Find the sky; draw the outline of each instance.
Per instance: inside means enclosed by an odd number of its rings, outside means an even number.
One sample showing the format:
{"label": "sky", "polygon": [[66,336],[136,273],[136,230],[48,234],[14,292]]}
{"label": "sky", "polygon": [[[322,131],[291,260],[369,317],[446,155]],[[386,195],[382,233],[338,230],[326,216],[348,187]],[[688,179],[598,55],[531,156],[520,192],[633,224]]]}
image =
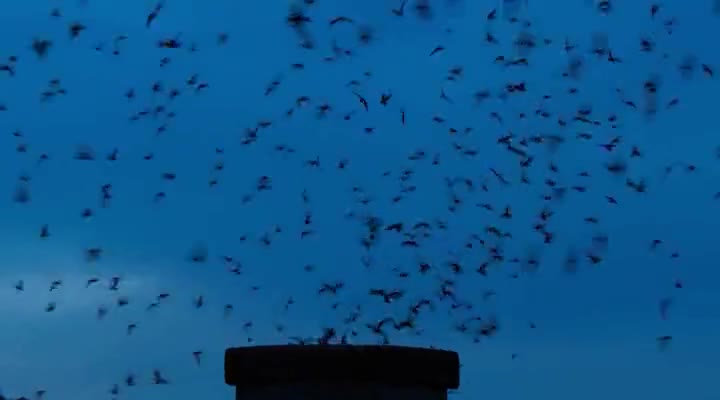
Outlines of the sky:
{"label": "sky", "polygon": [[[710,0],[663,4],[653,21],[649,1],[617,2],[606,16],[589,1],[549,0],[503,5],[497,0],[433,1],[432,19],[415,18],[410,3],[403,18],[392,15],[393,1],[318,0],[308,11],[317,49],[300,49],[296,35],[285,23],[289,3],[169,0],[149,29],[144,24],[155,2],[33,1],[6,4],[0,13],[0,65],[16,55],[15,77],[0,73],[0,165],[0,394],[12,399],[45,390],[47,399],[110,399],[113,385],[119,385],[118,399],[232,397],[234,391],[223,383],[223,354],[226,347],[286,343],[289,336],[318,336],[324,327],[337,326],[359,304],[365,323],[403,314],[411,300],[387,304],[367,296],[368,288],[403,286],[410,300],[434,295],[441,279],[453,277],[461,302],[473,304],[472,311],[451,311],[445,302],[419,318],[420,334],[393,332],[391,343],[451,349],[460,353],[462,385],[452,398],[585,398],[720,399],[715,371],[720,370],[720,276],[715,235],[720,219],[717,107],[718,82],[699,71],[684,78],[677,67],[689,55],[720,72],[720,58],[709,43],[720,34],[719,17]],[[363,227],[351,215],[377,215],[384,223],[445,220],[449,229],[437,230],[416,249],[398,246],[398,238],[385,232],[368,255],[359,247]],[[540,257],[537,272],[521,270],[509,261],[494,267],[486,278],[474,272],[486,254],[482,247],[463,248],[472,233],[482,234],[489,224],[514,234],[501,245],[507,257]],[[532,146],[531,185],[520,185],[517,159],[496,143],[511,131],[517,137],[557,133],[568,138],[559,148]],[[616,88],[641,105],[643,81],[659,76],[659,112],[652,118],[621,104]],[[562,268],[568,248],[583,253],[597,234],[610,238],[597,266],[583,261],[573,275]],[[601,127],[571,123],[563,130],[550,120],[515,117],[541,107],[567,119],[589,104]],[[497,315],[498,334],[475,341],[453,329],[464,317]],[[525,52],[511,45],[521,28],[505,20],[513,15],[533,23],[525,30],[553,42]],[[548,162],[560,167],[553,177],[561,186],[587,185],[588,191],[545,202]],[[562,49],[566,38],[577,45],[587,64],[577,81],[561,77],[570,57]],[[527,83],[528,93],[474,103],[472,94],[484,88],[498,94],[509,81]],[[464,201],[455,213],[448,210],[447,178],[470,177],[476,190],[456,189]],[[556,241],[548,246],[531,228],[545,205],[555,212],[550,225]],[[628,155],[632,145],[642,149],[643,157],[631,160],[627,176],[610,176],[602,165]],[[624,62],[614,65],[588,53],[596,34],[607,34],[608,46]],[[373,41],[359,46],[355,25],[342,23],[330,28],[326,21],[342,14],[373,30]],[[396,205],[389,200],[398,193],[400,171],[412,167],[415,190]],[[263,119],[274,121],[252,145],[242,145],[243,133]],[[135,112],[161,104],[177,115],[129,119]],[[506,221],[474,204],[512,205],[513,217]],[[529,58],[530,67],[507,67],[494,62],[498,55]],[[327,63],[332,37],[354,55]],[[37,57],[30,48],[35,37],[53,40],[46,58]],[[13,201],[21,176],[29,177],[30,202]],[[94,162],[72,159],[78,145],[90,145],[98,155]],[[54,78],[67,93],[42,102],[40,96]],[[156,82],[183,89],[175,100],[149,89]],[[337,296],[318,296],[321,283],[345,281]],[[370,103],[366,113],[346,83],[354,78],[362,82],[357,89]],[[312,210],[314,235],[301,239],[305,208]],[[657,52],[640,53],[639,38],[649,35],[657,39]],[[647,180],[648,191],[638,194],[625,186],[626,178]],[[189,254],[198,246],[207,246],[208,262],[190,263]],[[112,184],[110,207],[100,207],[101,185]],[[88,27],[75,40],[68,37],[68,26],[77,21]],[[311,104],[284,116],[300,95],[311,97]],[[663,298],[673,298],[667,319],[661,319],[657,306]],[[254,193],[260,176],[272,177],[272,190]],[[464,75],[455,82],[446,81],[447,70],[461,64]],[[177,37],[181,49],[159,49],[157,41]],[[184,83],[194,74],[209,88],[198,92]],[[514,184],[503,186],[487,171],[502,170]],[[152,370],[160,369],[171,384],[152,385]],[[479,151],[476,157],[459,156],[453,142]],[[326,102],[334,107],[325,118],[318,118],[313,107]],[[445,264],[450,260],[465,265],[466,272],[453,276]],[[103,248],[99,261],[86,261],[86,248]],[[362,329],[353,343],[374,343],[377,339]],[[617,135],[623,138],[615,152],[600,147]],[[656,337],[672,335],[672,345],[660,352]],[[242,272],[232,275],[222,257],[231,256]],[[415,272],[421,260],[434,265],[427,277]],[[474,128],[470,134],[448,135],[448,126]],[[146,310],[161,292],[171,294],[158,308]],[[420,149],[429,159],[414,163],[407,156]],[[489,29],[501,43],[492,47],[483,40]],[[381,92],[394,95],[386,108],[378,103]],[[580,131],[594,134],[589,143],[574,139]],[[610,113],[619,117],[615,131],[605,121]],[[504,116],[503,125],[487,117],[493,110]],[[270,96],[263,94],[271,81],[281,82]],[[137,386],[125,387],[126,375],[135,374]],[[117,290],[108,290],[111,277],[121,277]],[[669,18],[675,21],[671,36],[662,26]],[[221,47],[215,38],[223,31],[230,39]],[[498,20],[486,22],[486,14],[498,8]],[[275,150],[280,143],[294,148],[294,154]],[[192,351],[204,351],[199,366],[193,361]],[[193,299],[202,294],[205,306],[195,309]],[[273,240],[269,247],[258,243],[265,233]],[[444,126],[430,121],[439,114],[448,121]],[[677,96],[679,105],[667,110],[663,106]],[[392,268],[413,273],[400,280]],[[344,158],[350,162],[344,171],[334,166]],[[124,95],[130,87],[137,91],[131,102]],[[85,207],[94,210],[91,218],[80,217]],[[161,178],[168,171],[177,175],[173,182]],[[223,315],[226,303],[234,306],[231,316]],[[98,307],[107,307],[106,317],[97,318]],[[159,190],[167,194],[160,202],[152,200]],[[596,225],[582,221],[590,215],[600,220]],[[291,63],[304,63],[304,70],[291,70]],[[55,279],[63,282],[57,290],[48,290]],[[305,165],[318,156],[320,168]],[[592,174],[583,181],[577,175],[581,170]],[[117,161],[105,159],[117,148]],[[440,88],[454,103],[440,99]],[[694,164],[691,174],[678,166]],[[664,242],[651,252],[655,238]],[[446,50],[429,57],[438,45]],[[55,6],[63,16],[49,16]],[[311,203],[301,203],[304,189]],[[225,169],[212,171],[221,159]],[[43,224],[50,237],[40,237]],[[138,327],[128,336],[128,323]],[[296,303],[284,310],[290,296]]]}

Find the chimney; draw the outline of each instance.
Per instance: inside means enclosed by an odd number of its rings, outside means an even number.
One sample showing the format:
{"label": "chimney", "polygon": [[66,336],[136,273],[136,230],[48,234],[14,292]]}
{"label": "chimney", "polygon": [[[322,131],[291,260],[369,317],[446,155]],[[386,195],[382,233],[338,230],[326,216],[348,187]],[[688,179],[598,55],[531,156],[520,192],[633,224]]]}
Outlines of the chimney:
{"label": "chimney", "polygon": [[383,345],[283,345],[279,346],[262,346],[227,349],[225,353],[225,382],[236,388],[236,400],[447,400],[447,390],[459,388],[459,355],[451,351]]}

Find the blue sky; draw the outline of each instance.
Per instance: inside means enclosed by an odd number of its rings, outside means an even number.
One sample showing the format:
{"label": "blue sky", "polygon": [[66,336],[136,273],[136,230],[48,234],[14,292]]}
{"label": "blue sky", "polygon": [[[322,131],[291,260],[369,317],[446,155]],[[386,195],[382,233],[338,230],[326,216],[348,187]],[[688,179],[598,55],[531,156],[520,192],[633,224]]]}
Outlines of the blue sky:
{"label": "blue sky", "polygon": [[[52,20],[48,2],[15,2],[0,13],[0,59],[19,57],[14,78],[0,72],[0,100],[9,110],[0,113],[0,317],[0,389],[11,398],[47,389],[47,399],[109,397],[113,384],[121,384],[119,399],[232,397],[232,390],[223,384],[222,355],[228,346],[287,342],[287,336],[314,336],[361,304],[364,322],[404,313],[406,302],[386,307],[367,297],[368,288],[402,285],[414,300],[436,290],[438,279],[452,275],[444,264],[448,259],[466,264],[467,272],[456,278],[458,297],[475,305],[473,312],[449,312],[444,304],[421,318],[422,335],[392,335],[393,343],[448,348],[461,353],[463,384],[455,398],[588,398],[720,399],[720,390],[711,372],[720,370],[720,273],[717,269],[718,185],[716,97],[720,84],[697,71],[692,79],[682,79],[676,66],[691,53],[703,64],[720,66],[709,42],[720,34],[711,1],[664,5],[653,23],[647,1],[617,3],[611,15],[601,16],[589,1],[549,0],[528,3],[517,14],[532,21],[531,33],[554,42],[529,52],[530,68],[507,69],[493,63],[496,55],[517,56],[511,44],[519,28],[499,20],[487,27],[485,16],[499,1],[435,1],[432,21],[391,15],[391,1],[320,1],[310,10],[317,50],[300,50],[295,34],[284,24],[287,2],[266,2],[248,7],[236,1],[170,1],[149,30],[144,19],[155,4],[147,0],[112,4],[92,1],[57,2],[64,16]],[[399,248],[397,238],[385,233],[372,253],[372,269],[361,266],[360,227],[347,213],[380,215],[384,222],[444,219],[450,226],[415,249]],[[540,270],[508,279],[518,267],[507,262],[485,278],[472,272],[484,258],[482,249],[462,249],[468,236],[494,224],[514,234],[503,247],[509,258],[539,253]],[[486,171],[493,167],[517,182],[518,162],[495,142],[510,131],[519,136],[558,133],[570,139],[554,152],[535,145],[530,185],[499,186]],[[530,227],[545,204],[541,197],[550,159],[561,169],[554,177],[563,186],[586,184],[589,190],[552,203],[555,244],[544,246]],[[613,66],[589,56],[580,81],[572,82],[560,78],[568,59],[561,46],[566,36],[586,55],[594,33],[607,33],[610,49],[625,62]],[[596,117],[619,116],[619,129],[571,124],[562,131],[551,121],[514,118],[520,112],[533,114],[543,93],[555,96],[544,107],[569,119],[580,107],[591,103]],[[133,113],[168,101],[149,90],[155,81],[180,89],[194,73],[210,87],[199,94],[187,89],[167,107],[177,115],[161,136],[155,134],[164,117],[127,121]],[[624,137],[615,153],[627,155],[635,144],[645,156],[631,162],[627,177],[647,179],[647,194],[626,189],[623,177],[608,176],[602,164],[614,158],[599,146],[618,134]],[[679,106],[648,119],[620,104],[617,87],[640,104],[644,79],[661,76],[660,105],[679,97]],[[563,258],[570,247],[583,252],[597,233],[610,237],[603,262],[593,267],[583,262],[574,276],[563,273]],[[500,318],[499,334],[476,343],[452,329],[462,317],[493,314]],[[478,186],[454,215],[447,209],[446,177],[468,177]],[[475,105],[472,94],[483,88],[496,93],[507,82],[527,81],[529,93]],[[359,48],[353,26],[327,27],[326,21],[343,14],[373,28],[377,40]],[[388,200],[399,191],[398,172],[412,166],[416,191],[396,206]],[[434,265],[433,273],[398,281],[391,269],[414,270],[421,259]],[[240,146],[244,130],[262,120],[274,120],[253,145]],[[303,189],[309,194],[315,235],[303,240]],[[507,222],[473,204],[481,202],[513,207],[513,218]],[[30,176],[30,203],[12,201],[19,175]],[[320,283],[346,281],[336,300],[316,296]],[[345,83],[360,79],[371,110],[365,113]],[[186,255],[198,243],[207,243],[210,259],[204,264],[189,263]],[[29,48],[36,37],[54,40],[46,59],[38,60]],[[271,176],[273,188],[242,204],[261,175]],[[56,77],[68,94],[40,103],[40,95]],[[156,41],[177,35],[185,47],[196,42],[198,50],[156,48]],[[329,64],[332,37],[356,54]],[[71,159],[78,144],[88,144],[99,154],[96,162]],[[659,50],[654,54],[639,53],[639,37],[655,34]],[[310,96],[312,104],[286,119],[285,112],[300,94]],[[440,156],[440,165],[406,160],[417,149]],[[664,178],[664,167],[679,162],[695,164],[697,172],[676,171]],[[99,206],[100,186],[111,183],[113,198],[108,209]],[[242,275],[232,275],[219,258],[227,254],[241,263]],[[460,157],[451,149],[454,142],[479,150],[476,158]],[[96,246],[105,250],[99,262],[86,263],[83,250]],[[465,74],[458,82],[443,81],[449,68],[462,64]],[[327,118],[318,120],[312,108],[325,101],[334,106]],[[154,368],[160,368],[173,385],[150,385]],[[67,26],[78,20],[88,29],[70,41]],[[258,238],[281,225],[269,248],[258,245]],[[673,335],[671,348],[659,353],[655,337]],[[658,302],[673,297],[667,320],[659,318]],[[145,310],[162,291],[172,294],[157,310]],[[351,187],[361,187],[372,202],[362,207]],[[448,126],[473,128],[471,135],[447,135]],[[496,47],[483,43],[487,28],[502,42]],[[137,375],[138,385],[129,389],[122,384],[128,372]],[[109,50],[118,35],[127,35],[115,57]],[[388,108],[377,104],[381,92],[394,94]],[[280,154],[272,148],[281,143],[296,149],[294,154]],[[504,127],[487,118],[493,110],[506,117]],[[662,22],[675,17],[674,34],[665,34]],[[579,131],[592,131],[592,142],[575,141]],[[107,289],[112,276],[122,277],[118,292]],[[272,80],[281,82],[274,94],[262,95]],[[199,368],[191,358],[194,350],[205,352]],[[219,32],[230,34],[225,47],[215,43]],[[317,156],[322,164],[317,170],[303,165]],[[495,299],[482,301],[482,291],[495,289]],[[444,127],[430,121],[436,114],[448,119]],[[648,250],[653,239],[665,242],[654,253]],[[131,103],[123,95],[131,87],[138,93]],[[101,321],[95,317],[101,305],[110,311]],[[193,299],[202,294],[204,308],[194,309]],[[601,220],[595,227],[582,221],[589,215]],[[233,315],[224,319],[224,304],[233,304]],[[350,160],[346,171],[334,168],[341,159]],[[172,183],[160,178],[167,171],[178,175]],[[43,224],[49,225],[50,238],[39,238]],[[451,105],[439,98],[440,88],[455,102]],[[83,208],[96,212],[91,219],[80,218]],[[168,196],[157,204],[152,197],[161,190]],[[53,280],[63,280],[62,288],[49,292]],[[219,159],[226,165],[220,174],[212,171]],[[125,332],[129,322],[139,326],[130,337]],[[120,295],[130,301],[124,308],[115,306]],[[613,195],[620,204],[610,206],[603,196]],[[583,181],[576,174],[584,169],[593,175]],[[49,301],[58,304],[55,312],[44,312]],[[356,342],[375,341],[363,331]],[[306,65],[302,72],[289,67],[298,61]],[[447,51],[427,57],[439,44]],[[400,125],[400,110],[406,111],[407,125]],[[572,85],[580,90],[574,97],[565,93]],[[209,189],[207,180],[218,177],[218,186]],[[117,148],[118,161],[104,159]],[[290,295],[297,303],[282,311]],[[158,66],[165,55],[172,59],[166,67]],[[357,109],[351,122],[341,116]],[[92,276],[102,281],[85,289]],[[276,332],[281,323],[290,334]],[[22,279],[23,293],[13,287]]]}

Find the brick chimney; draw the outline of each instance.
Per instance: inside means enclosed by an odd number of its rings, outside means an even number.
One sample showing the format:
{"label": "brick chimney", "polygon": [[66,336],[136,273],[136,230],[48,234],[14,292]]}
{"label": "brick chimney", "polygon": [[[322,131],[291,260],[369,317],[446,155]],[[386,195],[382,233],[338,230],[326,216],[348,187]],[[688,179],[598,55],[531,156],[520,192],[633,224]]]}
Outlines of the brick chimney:
{"label": "brick chimney", "polygon": [[459,388],[459,355],[450,351],[395,346],[315,345],[286,345],[281,346],[262,346],[227,349],[225,355],[225,382],[236,388],[236,400],[437,400],[447,400],[447,390]]}

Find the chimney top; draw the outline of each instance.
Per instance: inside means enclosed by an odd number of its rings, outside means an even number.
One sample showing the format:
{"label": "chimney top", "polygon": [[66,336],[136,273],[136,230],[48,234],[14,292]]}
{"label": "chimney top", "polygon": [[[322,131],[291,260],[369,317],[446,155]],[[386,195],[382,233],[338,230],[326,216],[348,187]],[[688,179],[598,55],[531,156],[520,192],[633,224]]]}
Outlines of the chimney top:
{"label": "chimney top", "polygon": [[371,383],[398,386],[418,386],[444,390],[455,389],[459,387],[459,357],[456,352],[421,348],[382,345],[279,345],[275,346],[258,346],[227,349],[225,353],[225,380],[228,385],[245,388],[293,383]]}

